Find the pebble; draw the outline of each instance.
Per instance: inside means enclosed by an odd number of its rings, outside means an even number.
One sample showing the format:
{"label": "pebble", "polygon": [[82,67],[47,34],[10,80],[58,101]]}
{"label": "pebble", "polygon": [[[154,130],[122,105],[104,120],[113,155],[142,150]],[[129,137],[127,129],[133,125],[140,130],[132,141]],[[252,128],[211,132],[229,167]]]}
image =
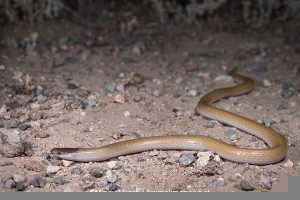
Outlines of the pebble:
{"label": "pebble", "polygon": [[203,168],[201,167],[205,167],[208,164],[211,157],[212,155],[213,157],[213,153],[210,151],[206,151],[208,152],[198,152],[197,154],[198,160],[197,158],[196,164],[197,166]]}
{"label": "pebble", "polygon": [[41,94],[37,96],[37,102],[40,104],[45,103],[47,101],[47,97]]}
{"label": "pebble", "polygon": [[107,165],[109,169],[116,169],[117,165],[117,161],[110,161],[106,163],[108,164]]}
{"label": "pebble", "polygon": [[138,46],[134,46],[132,50],[132,54],[133,53],[140,56],[142,53],[142,49]]}
{"label": "pebble", "polygon": [[63,166],[68,167],[72,165],[73,163],[73,161],[63,160],[62,159]]}
{"label": "pebble", "polygon": [[5,188],[10,189],[12,189],[16,187],[16,183],[11,179],[8,179],[6,180],[4,186],[5,184]]}
{"label": "pebble", "polygon": [[192,89],[187,92],[187,96],[192,97],[193,97],[197,96],[198,92],[194,89]]}
{"label": "pebble", "polygon": [[216,121],[212,120],[209,120],[205,126],[207,128],[214,128],[215,124],[216,126]]}
{"label": "pebble", "polygon": [[65,181],[64,182],[64,177],[62,176],[56,176],[52,178],[54,179],[53,180],[56,185],[64,185]]}
{"label": "pebble", "polygon": [[124,96],[118,94],[118,95],[115,96],[114,101],[114,102],[123,104],[125,101],[125,100]]}
{"label": "pebble", "polygon": [[260,184],[263,188],[268,189],[268,190],[272,188],[273,183],[269,176],[268,176],[263,173],[262,174],[260,178]]}
{"label": "pebble", "polygon": [[222,170],[219,164],[215,161],[212,161],[208,163],[205,167],[205,174],[209,176],[213,176],[217,174],[219,175],[223,174]]}
{"label": "pebble", "polygon": [[125,88],[123,84],[122,83],[118,83],[115,88],[116,90],[117,91],[123,93],[125,92]]}
{"label": "pebble", "polygon": [[111,84],[106,84],[104,90],[105,88],[105,91],[109,93],[113,93],[115,90],[117,84],[115,83],[109,83]]}
{"label": "pebble", "polygon": [[12,176],[13,180],[17,183],[18,182],[22,182],[23,181],[24,183],[25,179],[24,176],[17,174],[13,174]]}
{"label": "pebble", "polygon": [[294,164],[289,158],[283,165],[283,167],[288,168],[292,168]]}
{"label": "pebble", "polygon": [[294,88],[293,84],[289,83],[284,83],[282,86],[281,97],[282,95],[282,97],[287,99],[293,96],[295,92],[295,88]]}
{"label": "pebble", "polygon": [[6,69],[5,65],[1,64],[0,65],[0,70],[3,71]]}
{"label": "pebble", "polygon": [[19,125],[19,127],[17,127],[21,130],[19,131],[24,131],[28,129],[29,128],[31,128],[31,125],[29,124],[25,124],[27,123]]}
{"label": "pebble", "polygon": [[217,82],[228,82],[233,80],[234,79],[230,76],[226,75],[221,75],[217,77],[212,81]]}
{"label": "pebble", "polygon": [[160,95],[160,91],[158,90],[154,90],[152,93],[153,96],[158,97]]}
{"label": "pebble", "polygon": [[8,122],[7,127],[12,129],[15,128],[16,128],[22,123],[18,120],[12,120]]}
{"label": "pebble", "polygon": [[90,170],[90,174],[94,177],[99,178],[103,176],[105,174],[106,170],[102,168],[96,167],[95,167]]}
{"label": "pebble", "polygon": [[241,190],[246,191],[253,191],[255,189],[252,185],[252,184],[245,180],[241,180],[240,184]]}
{"label": "pebble", "polygon": [[119,187],[121,186],[119,186],[114,183],[110,184],[104,188],[106,191],[115,191],[121,188]]}
{"label": "pebble", "polygon": [[111,137],[117,140],[123,137],[125,135],[123,133],[117,132],[113,132]]}
{"label": "pebble", "polygon": [[225,186],[224,178],[220,177],[216,179],[211,182],[212,186],[215,188],[216,188],[220,187]]}
{"label": "pebble", "polygon": [[79,175],[83,173],[83,172],[80,166],[77,166],[71,169],[71,174],[74,174]]}
{"label": "pebble", "polygon": [[60,169],[60,167],[58,166],[49,165],[46,170],[46,174],[48,174],[48,175],[57,173]]}
{"label": "pebble", "polygon": [[272,84],[268,79],[264,79],[263,81],[263,85],[264,87],[268,87],[272,86]]}
{"label": "pebble", "polygon": [[32,179],[30,180],[30,184],[34,186],[35,187],[43,188],[46,184],[46,180],[40,175],[34,175]]}
{"label": "pebble", "polygon": [[228,137],[230,140],[237,139],[237,134],[235,130],[231,129],[228,130],[224,133],[226,137]]}
{"label": "pebble", "polygon": [[19,133],[19,131],[15,130],[10,130],[2,128],[0,128],[0,137],[2,141],[0,147],[0,151],[2,155],[2,156],[10,158],[22,155],[25,151],[24,143],[21,139]]}
{"label": "pebble", "polygon": [[124,111],[126,112],[123,112],[124,117],[126,117],[130,116],[130,112],[128,111]]}
{"label": "pebble", "polygon": [[47,119],[52,118],[56,116],[56,114],[50,111],[47,111],[43,113],[43,119]]}
{"label": "pebble", "polygon": [[144,99],[143,96],[139,95],[135,96],[134,96],[133,100],[136,102],[139,102],[143,100]]}
{"label": "pebble", "polygon": [[21,182],[16,182],[16,187],[17,191],[23,191],[25,188],[25,182],[23,181],[19,181]]}
{"label": "pebble", "polygon": [[81,85],[75,81],[73,80],[69,81],[68,81],[67,85],[68,89],[76,89],[80,87]]}
{"label": "pebble", "polygon": [[189,165],[195,161],[195,156],[191,153],[185,153],[187,154],[183,154],[179,159],[179,163],[184,166],[188,166]]}
{"label": "pebble", "polygon": [[152,150],[154,151],[151,151],[147,154],[152,157],[157,156],[161,153],[160,152],[156,150]]}
{"label": "pebble", "polygon": [[263,119],[262,122],[266,127],[269,127],[273,124],[273,120],[269,119]]}
{"label": "pebble", "polygon": [[108,177],[103,177],[103,178],[96,180],[95,183],[96,187],[102,187],[100,188],[107,186],[109,183],[108,179],[106,178]]}
{"label": "pebble", "polygon": [[117,180],[118,176],[110,170],[106,172],[106,175],[108,182],[113,183],[115,183]]}
{"label": "pebble", "polygon": [[166,165],[172,165],[174,164],[179,160],[173,157],[168,157],[170,158],[166,158],[164,161]]}

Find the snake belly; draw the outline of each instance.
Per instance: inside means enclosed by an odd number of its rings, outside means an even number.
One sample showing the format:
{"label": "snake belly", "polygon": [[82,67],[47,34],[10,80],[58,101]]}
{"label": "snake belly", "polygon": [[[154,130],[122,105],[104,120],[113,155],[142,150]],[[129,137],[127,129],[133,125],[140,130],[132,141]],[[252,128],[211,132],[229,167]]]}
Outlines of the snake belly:
{"label": "snake belly", "polygon": [[259,149],[244,148],[231,145],[213,137],[201,135],[177,135],[157,136],[145,137],[118,142],[95,148],[54,148],[50,152],[61,159],[83,162],[98,161],[104,161],[118,156],[132,154],[150,150],[195,150],[199,151],[204,150],[210,150],[219,155],[223,158],[234,162],[260,165],[264,165],[276,163],[284,159],[287,153],[287,141],[284,136],[272,129],[245,117],[211,106],[211,104],[225,97],[241,95],[249,92],[253,89],[254,81],[250,78],[240,74],[235,69],[228,73],[235,80],[241,83],[232,87],[216,89],[203,96],[198,102],[196,108],[196,113],[201,115],[207,118],[216,120],[220,122],[237,128],[249,134],[256,136],[265,142],[269,148]]}

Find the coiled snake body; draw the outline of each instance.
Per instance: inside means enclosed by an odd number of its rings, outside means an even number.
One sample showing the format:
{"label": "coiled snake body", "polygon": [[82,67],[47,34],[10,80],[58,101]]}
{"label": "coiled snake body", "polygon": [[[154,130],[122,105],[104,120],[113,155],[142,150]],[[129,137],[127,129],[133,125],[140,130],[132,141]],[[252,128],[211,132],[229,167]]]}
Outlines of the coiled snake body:
{"label": "coiled snake body", "polygon": [[235,69],[229,73],[236,81],[243,82],[239,85],[226,88],[216,89],[202,97],[199,101],[196,107],[196,113],[200,114],[208,118],[220,121],[221,122],[235,127],[259,138],[266,142],[269,148],[264,149],[255,149],[243,148],[231,145],[217,139],[208,136],[198,135],[179,135],[157,136],[147,137],[123,141],[107,145],[97,148],[55,148],[51,150],[51,153],[62,159],[85,162],[94,161],[104,161],[114,157],[146,151],[155,149],[160,150],[210,150],[220,155],[221,157],[235,162],[262,165],[275,163],[281,161],[287,155],[287,142],[284,136],[272,129],[247,118],[211,106],[212,103],[224,97],[240,95],[249,92],[253,89],[254,81],[250,78],[237,73]]}

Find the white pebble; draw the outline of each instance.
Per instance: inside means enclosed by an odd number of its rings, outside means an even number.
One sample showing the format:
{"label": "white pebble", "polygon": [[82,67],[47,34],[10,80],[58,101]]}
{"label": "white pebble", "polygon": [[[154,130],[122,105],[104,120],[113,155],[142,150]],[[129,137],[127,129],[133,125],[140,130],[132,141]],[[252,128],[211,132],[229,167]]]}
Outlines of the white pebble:
{"label": "white pebble", "polygon": [[62,161],[63,165],[66,167],[68,167],[72,165],[73,163],[73,161],[63,160]]}
{"label": "white pebble", "polygon": [[60,169],[60,167],[58,166],[53,166],[51,165],[47,167],[46,172],[48,174],[53,174],[57,173]]}
{"label": "white pebble", "polygon": [[272,84],[268,79],[264,79],[263,81],[263,85],[264,87],[268,87],[272,86]]}
{"label": "white pebble", "polygon": [[130,116],[130,112],[128,111],[126,111],[122,114],[126,117]]}
{"label": "white pebble", "polygon": [[286,168],[290,168],[293,167],[294,163],[289,159],[282,165]]}
{"label": "white pebble", "polygon": [[121,95],[116,95],[114,99],[114,101],[117,103],[121,103],[122,105],[125,101],[125,98]]}
{"label": "white pebble", "polygon": [[197,154],[198,158],[196,162],[196,165],[199,167],[205,167],[208,163],[210,159],[211,156],[213,156],[213,153],[210,151],[206,152],[198,152]]}
{"label": "white pebble", "polygon": [[109,169],[115,169],[116,165],[117,165],[117,161],[111,161],[107,162],[107,165]]}
{"label": "white pebble", "polygon": [[192,97],[198,96],[197,95],[197,91],[193,89],[192,89],[187,92],[187,96]]}

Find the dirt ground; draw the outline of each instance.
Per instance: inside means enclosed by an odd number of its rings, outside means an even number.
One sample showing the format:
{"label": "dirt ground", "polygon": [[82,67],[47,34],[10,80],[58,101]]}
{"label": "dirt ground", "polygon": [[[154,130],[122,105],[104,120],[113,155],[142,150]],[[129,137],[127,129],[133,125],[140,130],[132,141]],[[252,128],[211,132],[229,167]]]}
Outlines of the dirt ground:
{"label": "dirt ground", "polygon": [[[110,18],[98,27],[83,25],[65,20],[55,20],[30,28],[24,25],[18,25],[1,27],[0,40],[0,130],[1,135],[0,176],[0,191],[172,191],[271,191],[273,186],[280,183],[281,178],[288,175],[296,176],[300,174],[300,78],[300,51],[299,24],[293,22],[264,30],[218,30],[205,25],[191,26],[170,25],[162,26],[154,22],[135,22],[134,17],[124,18],[121,24]],[[276,164],[261,166],[241,164],[221,159],[216,155],[209,155],[210,161],[201,166],[201,153],[185,151],[153,151],[123,156],[104,162],[94,162],[86,163],[62,161],[50,155],[50,150],[55,147],[94,147],[144,136],[193,134],[208,135],[239,146],[257,148],[262,148],[266,146],[263,141],[226,125],[195,115],[194,109],[198,100],[206,93],[216,88],[233,85],[233,80],[226,75],[226,71],[237,66],[241,72],[255,79],[255,88],[251,93],[221,100],[214,106],[248,117],[273,128],[285,136],[289,142],[288,158]]]}

